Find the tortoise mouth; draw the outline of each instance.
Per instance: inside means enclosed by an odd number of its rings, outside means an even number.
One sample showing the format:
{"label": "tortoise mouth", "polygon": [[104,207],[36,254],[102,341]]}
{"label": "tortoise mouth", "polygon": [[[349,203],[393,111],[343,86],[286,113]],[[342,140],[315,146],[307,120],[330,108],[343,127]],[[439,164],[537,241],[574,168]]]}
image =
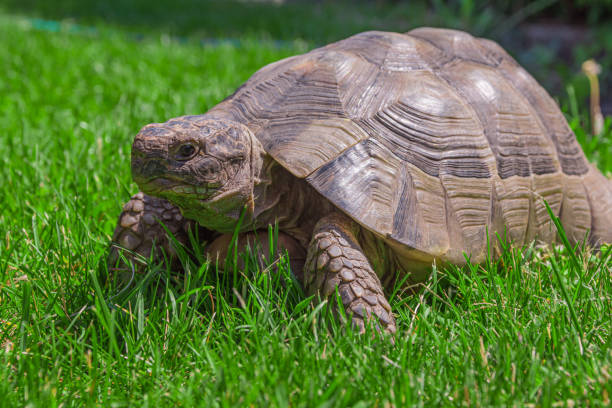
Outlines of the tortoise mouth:
{"label": "tortoise mouth", "polygon": [[203,200],[208,200],[217,192],[219,187],[214,184],[198,185],[188,184],[181,180],[176,180],[166,177],[156,177],[145,181],[138,180],[137,183],[144,193],[156,196],[160,196],[165,198],[172,199],[172,197],[188,197],[197,198]]}

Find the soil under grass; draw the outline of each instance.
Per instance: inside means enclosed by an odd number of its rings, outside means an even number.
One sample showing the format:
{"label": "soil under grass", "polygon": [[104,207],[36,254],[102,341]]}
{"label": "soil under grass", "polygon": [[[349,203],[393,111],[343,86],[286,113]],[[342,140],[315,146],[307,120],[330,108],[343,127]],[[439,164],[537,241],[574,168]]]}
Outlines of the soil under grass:
{"label": "soil under grass", "polygon": [[[262,270],[248,254],[246,269],[219,275],[204,259],[184,259],[185,275],[177,276],[154,264],[127,289],[105,279],[104,262],[111,234],[123,203],[137,190],[129,175],[131,137],[145,124],[180,115],[202,113],[223,99],[262,65],[305,50],[305,45],[254,41],[207,46],[152,36],[137,40],[121,31],[101,30],[91,35],[34,30],[27,21],[1,16],[0,79],[0,380],[0,406],[134,405],[139,406],[403,406],[412,405],[525,406],[607,406],[612,398],[612,354],[611,350],[612,282],[610,251],[594,255],[561,247],[555,252],[530,248],[506,251],[497,263],[436,271],[417,297],[395,292],[390,300],[399,325],[395,345],[374,335],[358,336],[332,319],[326,307],[305,296],[290,275],[287,259],[278,260],[275,267]],[[611,128],[595,139],[581,128],[583,108],[563,94],[562,104],[576,107],[569,118],[588,156],[605,172],[612,172]]]}

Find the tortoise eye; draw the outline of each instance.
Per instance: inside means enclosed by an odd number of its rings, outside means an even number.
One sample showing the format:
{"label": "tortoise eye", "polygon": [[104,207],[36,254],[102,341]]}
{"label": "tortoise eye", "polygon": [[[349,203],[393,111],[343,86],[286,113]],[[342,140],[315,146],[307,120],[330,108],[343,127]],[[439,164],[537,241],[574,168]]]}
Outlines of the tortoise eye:
{"label": "tortoise eye", "polygon": [[187,160],[191,158],[197,153],[197,150],[196,146],[192,143],[187,143],[183,144],[177,149],[175,158],[177,159],[175,160]]}

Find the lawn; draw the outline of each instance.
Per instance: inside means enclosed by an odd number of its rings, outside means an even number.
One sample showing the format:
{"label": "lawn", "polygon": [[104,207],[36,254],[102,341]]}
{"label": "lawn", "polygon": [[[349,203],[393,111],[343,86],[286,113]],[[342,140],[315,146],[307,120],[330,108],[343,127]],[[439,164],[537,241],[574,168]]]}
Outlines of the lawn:
{"label": "lawn", "polygon": [[[264,64],[308,50],[310,42],[263,40],[256,34],[240,33],[240,41],[200,43],[191,38],[163,35],[170,28],[131,30],[116,24],[93,22],[95,29],[67,24],[52,29],[6,10],[0,16],[0,67],[0,162],[0,405],[7,406],[192,406],[364,406],[448,405],[487,406],[609,406],[612,395],[612,298],[611,253],[594,254],[561,246],[554,251],[531,248],[506,251],[498,262],[434,271],[424,290],[414,297],[397,291],[390,300],[399,325],[395,344],[374,335],[358,336],[332,318],[325,305],[306,297],[290,276],[287,258],[264,270],[247,254],[247,269],[220,276],[204,259],[183,259],[187,274],[177,276],[154,264],[128,288],[106,279],[104,260],[121,205],[137,190],[129,171],[131,139],[142,125],[180,115],[202,113],[220,101]],[[605,134],[592,138],[586,128],[588,107],[569,93],[556,94],[590,159],[609,175],[612,170],[612,130],[608,119]]]}

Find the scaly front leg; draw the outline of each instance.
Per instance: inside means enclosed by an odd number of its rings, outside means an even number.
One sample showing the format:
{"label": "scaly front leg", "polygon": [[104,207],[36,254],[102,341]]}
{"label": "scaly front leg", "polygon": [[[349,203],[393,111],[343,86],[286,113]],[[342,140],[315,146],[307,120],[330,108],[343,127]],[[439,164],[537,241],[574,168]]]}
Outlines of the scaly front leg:
{"label": "scaly front leg", "polygon": [[[169,236],[162,224],[171,232],[178,242],[184,245],[189,243],[188,231],[195,226],[194,222],[183,217],[178,208],[166,200],[138,192],[124,206],[112,239],[113,243],[108,258],[108,266],[111,271],[131,270],[128,266],[119,261],[121,251],[128,260],[134,260],[138,255],[148,258],[155,247],[154,259],[158,261],[163,260],[162,250],[169,259],[175,257],[176,253]],[[207,240],[212,237],[199,237]],[[122,251],[124,247],[128,251]]]}
{"label": "scaly front leg", "polygon": [[355,226],[352,220],[340,214],[333,214],[322,219],[316,225],[308,250],[307,260],[304,269],[304,280],[305,288],[308,294],[318,294],[324,299],[334,294],[337,288],[347,313],[352,315],[352,320],[362,333],[365,329],[365,322],[373,317],[377,319],[387,333],[395,333],[396,329],[395,322],[390,306],[385,297],[380,281],[356,240],[353,231]]}

